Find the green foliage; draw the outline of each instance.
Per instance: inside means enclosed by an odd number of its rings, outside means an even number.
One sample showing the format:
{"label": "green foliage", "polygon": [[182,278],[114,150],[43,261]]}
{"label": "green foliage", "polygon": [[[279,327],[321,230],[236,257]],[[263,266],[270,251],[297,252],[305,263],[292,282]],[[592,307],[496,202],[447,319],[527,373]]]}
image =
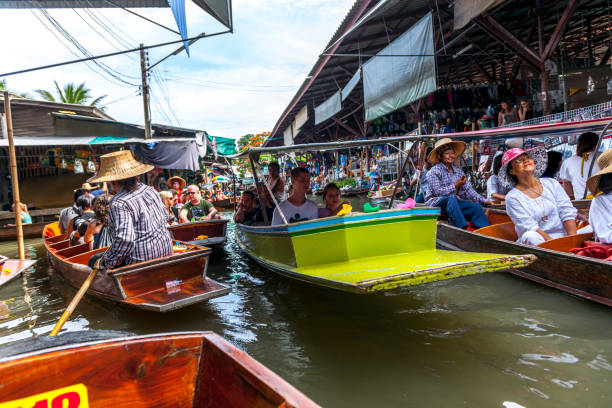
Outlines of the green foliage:
{"label": "green foliage", "polygon": [[358,186],[357,185],[357,183],[356,179],[352,178],[344,178],[346,179],[338,180],[333,180],[332,182],[335,184],[340,188],[347,186],[354,187]]}
{"label": "green foliage", "polygon": [[6,79],[4,79],[0,81],[0,90],[5,91],[3,90],[7,90],[7,84]]}
{"label": "green foliage", "polygon": [[[45,100],[53,102],[59,102],[69,104],[86,105],[92,98],[90,89],[86,87],[84,82],[77,86],[73,83],[68,83],[61,87],[58,85],[57,81],[54,81],[56,95],[55,96],[49,91],[42,89],[36,89],[35,92]],[[108,95],[104,95],[94,99],[89,105],[101,108],[103,110],[104,108],[99,106],[102,100]]]}
{"label": "green foliage", "polygon": [[242,150],[242,148],[248,144],[255,135],[253,134],[247,134],[239,138],[237,143],[238,145],[238,150]]}

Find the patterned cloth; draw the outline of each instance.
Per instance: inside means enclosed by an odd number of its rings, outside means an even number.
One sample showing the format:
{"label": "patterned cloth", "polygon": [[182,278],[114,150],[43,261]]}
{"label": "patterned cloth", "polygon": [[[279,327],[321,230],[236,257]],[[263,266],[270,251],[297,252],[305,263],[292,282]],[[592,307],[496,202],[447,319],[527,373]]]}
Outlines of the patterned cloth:
{"label": "patterned cloth", "polygon": [[426,205],[433,206],[442,198],[452,196],[468,201],[479,203],[485,203],[486,199],[476,192],[468,181],[463,185],[457,194],[455,186],[456,181],[465,175],[462,170],[454,165],[452,167],[453,171],[451,174],[444,163],[438,163],[429,170],[426,177],[428,182],[426,194]]}
{"label": "patterned cloth", "polygon": [[109,269],[122,265],[127,265],[152,259],[172,255],[172,239],[166,227],[167,219],[167,214],[157,192],[151,187],[139,183],[135,191],[120,190],[110,201],[109,216],[109,226],[112,239],[112,244],[105,254],[105,265]]}

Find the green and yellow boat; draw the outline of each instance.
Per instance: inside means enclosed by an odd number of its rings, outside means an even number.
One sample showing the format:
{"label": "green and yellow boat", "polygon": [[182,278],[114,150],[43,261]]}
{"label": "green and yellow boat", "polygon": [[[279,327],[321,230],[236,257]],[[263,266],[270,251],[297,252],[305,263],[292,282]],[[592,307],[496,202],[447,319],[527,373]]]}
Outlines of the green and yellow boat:
{"label": "green and yellow boat", "polygon": [[[253,226],[236,224],[237,240],[241,248],[259,264],[282,275],[317,285],[357,293],[369,293],[399,290],[406,287],[488,272],[498,272],[529,265],[537,258],[532,255],[509,255],[442,250],[436,249],[436,231],[440,208],[420,207],[408,209],[391,209],[368,213],[356,213],[275,226]],[[249,157],[256,184],[258,184],[256,163],[262,153],[279,153],[336,150],[396,142],[408,142],[419,138],[411,137],[398,137],[376,140],[367,140],[251,149],[233,157]]]}

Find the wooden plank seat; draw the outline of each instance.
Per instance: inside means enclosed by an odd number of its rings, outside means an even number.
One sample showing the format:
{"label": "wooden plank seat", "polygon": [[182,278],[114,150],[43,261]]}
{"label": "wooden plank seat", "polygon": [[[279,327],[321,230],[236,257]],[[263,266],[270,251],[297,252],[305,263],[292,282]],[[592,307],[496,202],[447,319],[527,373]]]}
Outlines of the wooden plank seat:
{"label": "wooden plank seat", "polygon": [[504,223],[511,222],[511,220],[509,216],[504,212],[497,210],[491,209],[486,212],[488,218],[491,225],[499,224]]}
{"label": "wooden plank seat", "polygon": [[57,242],[65,240],[69,238],[67,234],[62,235],[48,237],[45,237],[46,242],[51,243],[49,244],[57,243]]}
{"label": "wooden plank seat", "polygon": [[475,232],[491,237],[504,239],[510,241],[517,241],[518,237],[515,230],[514,225],[512,221],[508,222],[492,225],[478,229]]}
{"label": "wooden plank seat", "polygon": [[584,243],[587,241],[591,241],[595,238],[593,233],[586,233],[584,234],[580,234],[569,236],[559,238],[544,242],[538,245],[538,247],[569,253],[571,249],[584,247]]}
{"label": "wooden plank seat", "polygon": [[75,263],[84,265],[88,265],[88,262],[91,256],[99,252],[102,252],[108,249],[108,247],[104,247],[102,248],[101,248],[89,251],[67,258],[66,259],[67,262]]}
{"label": "wooden plank seat", "polygon": [[89,251],[89,244],[87,243],[86,243],[74,246],[70,246],[70,247],[55,251],[55,255],[59,257],[65,258],[69,258]]}
{"label": "wooden plank seat", "polygon": [[47,247],[52,251],[55,251],[63,249],[70,247],[70,240],[68,239],[64,239],[66,240],[59,241],[52,244]]}

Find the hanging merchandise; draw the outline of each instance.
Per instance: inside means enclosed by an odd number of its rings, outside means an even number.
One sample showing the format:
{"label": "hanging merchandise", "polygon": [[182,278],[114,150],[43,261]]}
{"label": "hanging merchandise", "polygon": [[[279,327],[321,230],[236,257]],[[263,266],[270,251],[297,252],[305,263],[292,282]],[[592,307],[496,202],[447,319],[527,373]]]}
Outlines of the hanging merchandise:
{"label": "hanging merchandise", "polygon": [[61,160],[61,167],[62,169],[66,169],[68,167],[67,164],[66,160],[63,157]]}
{"label": "hanging merchandise", "polygon": [[608,95],[612,95],[612,79],[610,79],[607,83],[607,93]]}
{"label": "hanging merchandise", "polygon": [[592,77],[592,76],[589,75],[587,83],[586,93],[589,95],[595,90],[595,83]]}
{"label": "hanging merchandise", "polygon": [[95,173],[96,169],[95,162],[91,160],[89,160],[87,164],[87,172],[90,173]]}
{"label": "hanging merchandise", "polygon": [[77,174],[83,174],[84,172],[82,161],[78,159],[76,159],[74,163],[74,173]]}

